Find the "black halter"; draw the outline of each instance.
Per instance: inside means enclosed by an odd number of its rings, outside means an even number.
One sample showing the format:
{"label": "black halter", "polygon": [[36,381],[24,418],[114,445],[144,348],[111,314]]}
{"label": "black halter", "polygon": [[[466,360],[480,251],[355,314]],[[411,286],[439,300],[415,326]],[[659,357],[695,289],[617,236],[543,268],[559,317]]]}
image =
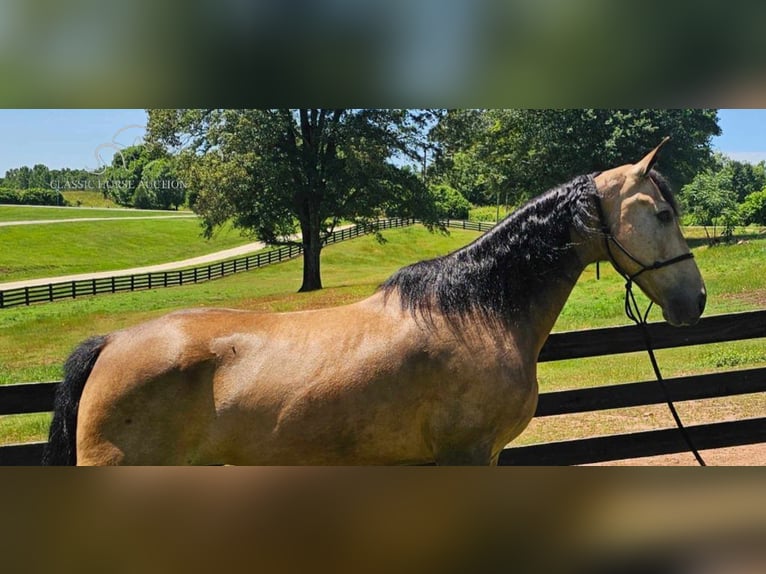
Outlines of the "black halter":
{"label": "black halter", "polygon": [[[645,264],[632,254],[619,241],[612,233],[610,228],[606,221],[600,199],[596,197],[596,206],[602,235],[607,253],[611,263],[617,271],[626,281],[625,311],[627,316],[636,323],[645,322],[653,303],[651,302],[642,317],[632,290],[632,286],[635,279],[645,272],[655,270],[675,264],[695,257],[691,251],[666,260],[658,260],[649,265]],[[631,275],[615,260],[612,248],[613,243],[622,253],[639,266],[639,270]]]}

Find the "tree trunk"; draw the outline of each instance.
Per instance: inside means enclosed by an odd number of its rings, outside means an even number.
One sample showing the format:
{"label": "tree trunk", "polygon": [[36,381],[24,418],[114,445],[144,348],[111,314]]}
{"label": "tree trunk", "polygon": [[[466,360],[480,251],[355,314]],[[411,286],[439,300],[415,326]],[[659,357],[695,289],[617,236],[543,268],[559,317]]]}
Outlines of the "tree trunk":
{"label": "tree trunk", "polygon": [[320,227],[317,221],[317,225],[305,224],[301,223],[301,228],[303,239],[303,247],[304,251],[303,256],[303,282],[299,292],[305,292],[317,290],[322,288],[320,269],[320,255],[322,247],[320,237]]}

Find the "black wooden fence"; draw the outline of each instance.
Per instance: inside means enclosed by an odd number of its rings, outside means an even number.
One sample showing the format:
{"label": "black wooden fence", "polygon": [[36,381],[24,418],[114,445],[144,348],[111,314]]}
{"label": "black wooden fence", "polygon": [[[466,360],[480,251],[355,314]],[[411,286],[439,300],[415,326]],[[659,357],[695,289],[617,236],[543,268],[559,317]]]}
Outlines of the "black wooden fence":
{"label": "black wooden fence", "polygon": [[485,232],[493,228],[497,224],[493,222],[475,222],[463,220],[447,220],[442,222],[447,228],[459,229],[472,231]]}
{"label": "black wooden fence", "polygon": [[[500,464],[529,465],[562,465],[594,463],[683,452],[689,449],[676,427],[655,430],[506,448],[501,455]],[[664,403],[665,398],[657,380],[602,386],[541,394],[535,416],[542,417]],[[704,317],[695,327],[675,328],[666,323],[652,323],[649,328],[654,347],[658,349],[737,341],[766,337],[766,310],[751,312]],[[539,362],[591,357],[645,351],[643,335],[637,326],[625,326],[552,334],[540,354]],[[766,367],[713,373],[666,379],[670,396],[674,402],[766,392]],[[698,450],[766,443],[766,416],[741,420],[718,422],[685,427]]]}
{"label": "black wooden fence", "polygon": [[[61,282],[6,290],[0,290],[0,309],[9,307],[102,294],[152,289],[200,283],[284,261],[300,256],[303,250],[301,245],[296,244],[254,254],[247,256],[187,269],[162,272],[158,272]],[[332,244],[382,230],[408,226],[416,222],[412,219],[392,218],[378,220],[366,225],[359,225],[335,231],[326,238],[325,245]]]}
{"label": "black wooden fence", "polygon": [[[500,456],[500,465],[559,465],[582,464],[682,452],[686,450],[686,445],[676,428],[654,430],[506,448]],[[663,403],[664,397],[656,380],[540,394],[536,417],[542,417]],[[656,348],[670,348],[766,337],[766,310],[707,317],[694,327],[674,328],[664,323],[650,324],[650,329]],[[541,352],[540,361],[548,361],[609,355],[643,350],[643,334],[634,326],[626,326],[552,334]],[[766,392],[766,368],[751,369],[667,379],[669,390],[674,402]],[[717,422],[686,427],[699,450],[761,443],[766,442],[766,416],[741,420]],[[56,383],[27,383],[0,387],[0,415],[45,412],[51,410]],[[0,446],[0,465],[39,465],[44,442]]]}

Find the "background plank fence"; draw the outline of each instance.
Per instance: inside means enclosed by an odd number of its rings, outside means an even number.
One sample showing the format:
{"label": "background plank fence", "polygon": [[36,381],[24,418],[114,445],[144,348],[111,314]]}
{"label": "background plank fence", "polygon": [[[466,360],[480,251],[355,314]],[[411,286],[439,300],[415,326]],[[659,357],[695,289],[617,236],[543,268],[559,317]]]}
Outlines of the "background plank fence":
{"label": "background plank fence", "polygon": [[[0,290],[0,309],[5,308],[101,294],[162,288],[209,281],[236,273],[243,272],[295,258],[301,255],[303,250],[301,245],[293,244],[247,256],[182,270],[178,270],[70,281],[4,290]],[[409,226],[415,223],[414,219],[391,218],[377,220],[368,224],[341,229],[330,234],[325,241],[326,245],[336,243],[383,230]],[[459,227],[453,222],[446,222],[449,227]]]}

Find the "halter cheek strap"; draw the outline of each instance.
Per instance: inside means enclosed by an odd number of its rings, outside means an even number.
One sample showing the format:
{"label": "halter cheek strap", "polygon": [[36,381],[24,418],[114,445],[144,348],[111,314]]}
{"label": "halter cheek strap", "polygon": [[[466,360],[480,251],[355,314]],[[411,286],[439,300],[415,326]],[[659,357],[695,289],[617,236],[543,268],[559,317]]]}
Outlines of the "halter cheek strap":
{"label": "halter cheek strap", "polygon": [[[606,221],[600,199],[596,198],[596,205],[602,234],[610,261],[618,272],[631,284],[636,277],[647,271],[659,269],[695,257],[691,251],[666,260],[658,260],[648,265],[645,264],[627,250],[612,233]],[[611,246],[612,242],[625,256],[638,265],[640,269],[635,273],[629,274],[617,263],[612,252]]]}

